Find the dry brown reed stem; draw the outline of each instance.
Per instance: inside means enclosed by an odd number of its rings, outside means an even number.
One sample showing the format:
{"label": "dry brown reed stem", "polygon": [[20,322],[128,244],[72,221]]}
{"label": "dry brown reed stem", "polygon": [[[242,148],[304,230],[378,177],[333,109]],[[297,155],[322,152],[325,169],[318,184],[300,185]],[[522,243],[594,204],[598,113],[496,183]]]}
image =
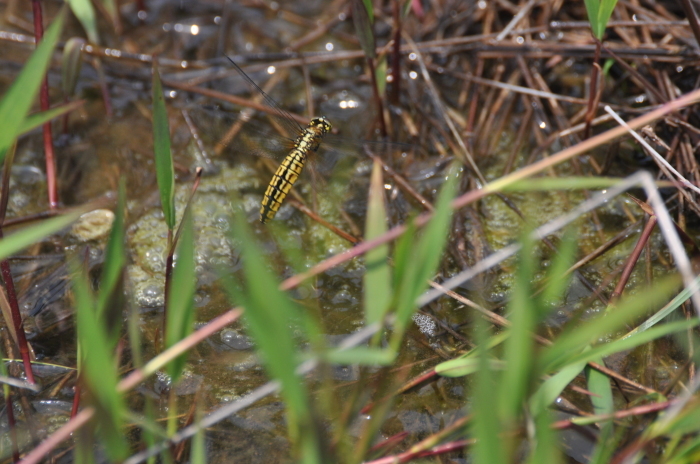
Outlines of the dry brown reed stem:
{"label": "dry brown reed stem", "polygon": [[[456,209],[463,207],[492,193],[498,192],[516,181],[528,178],[564,161],[583,154],[598,146],[605,144],[628,132],[626,127],[618,126],[559,152],[551,156],[494,181],[486,185],[482,189],[468,192],[452,201],[452,207]],[[281,290],[288,290],[297,286],[305,280],[328,270],[342,263],[359,256],[376,247],[396,239],[406,231],[406,225],[401,225],[393,228],[386,233],[372,240],[364,242],[353,248],[324,260],[307,271],[291,277],[282,282],[280,286]],[[627,125],[633,129],[640,128],[669,114],[679,110],[700,100],[700,90],[697,90],[678,98],[628,122]],[[416,226],[421,227],[427,223],[432,217],[432,213],[423,213],[415,219]]]}

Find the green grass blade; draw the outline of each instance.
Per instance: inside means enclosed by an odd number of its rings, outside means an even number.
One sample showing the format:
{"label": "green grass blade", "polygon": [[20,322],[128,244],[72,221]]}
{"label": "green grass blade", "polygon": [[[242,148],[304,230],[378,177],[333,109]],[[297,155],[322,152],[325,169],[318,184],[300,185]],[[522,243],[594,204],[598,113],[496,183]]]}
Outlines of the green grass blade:
{"label": "green grass blade", "polygon": [[597,340],[621,329],[645,312],[656,306],[661,306],[678,285],[676,277],[659,281],[653,288],[646,289],[635,295],[622,300],[615,309],[600,316],[579,324],[572,324],[563,331],[554,343],[543,351],[541,358],[544,368],[544,372],[549,372],[571,362],[572,355],[588,346],[592,340]]}
{"label": "green grass blade", "polygon": [[[388,262],[389,247],[387,243],[369,250],[365,256],[366,273],[363,280],[364,284],[364,297],[365,319],[368,324],[382,321],[390,304],[392,291],[391,272]],[[378,161],[374,161],[370,184],[369,197],[365,231],[365,240],[370,240],[385,233],[387,229],[387,222],[381,167]]]}
{"label": "green grass blade", "polygon": [[536,416],[547,411],[549,406],[554,402],[561,393],[581,372],[586,367],[586,362],[578,362],[569,364],[560,369],[558,372],[547,379],[542,383],[534,394],[528,399],[529,409],[532,415]]}
{"label": "green grass blade", "polygon": [[72,11],[81,24],[88,37],[88,40],[94,44],[99,44],[99,38],[96,17],[94,8],[90,0],[67,0]]}
{"label": "green grass blade", "polygon": [[546,285],[541,295],[538,299],[538,305],[540,310],[539,319],[541,320],[549,314],[549,310],[560,305],[562,299],[569,285],[572,275],[565,273],[569,268],[573,264],[577,248],[577,235],[573,229],[569,229],[563,236],[559,247],[547,272],[546,279]]}
{"label": "green grass blade", "polygon": [[262,359],[269,374],[280,382],[287,409],[287,421],[291,439],[302,453],[304,462],[320,462],[320,458],[316,454],[320,449],[320,441],[315,433],[308,393],[305,385],[296,372],[299,361],[295,340],[295,329],[302,318],[300,309],[283,293],[278,289],[278,280],[269,270],[261,250],[253,238],[242,216],[234,219],[233,224],[234,239],[240,244],[244,278],[240,286],[229,279],[225,287],[231,294],[236,304],[242,304],[245,308],[244,318],[249,332],[255,340]]}
{"label": "green grass blade", "polygon": [[65,19],[66,13],[63,8],[46,32],[38,47],[29,58],[22,70],[0,102],[0,151],[3,156],[20,134],[20,130],[38,93],[40,85],[44,78],[50,63],[51,55],[61,33]]}
{"label": "green grass blade", "polygon": [[113,345],[117,340],[121,333],[122,312],[124,307],[123,288],[123,274],[126,263],[124,214],[126,205],[126,189],[124,179],[121,179],[119,186],[118,201],[114,220],[105,252],[104,264],[102,269],[100,290],[97,299],[97,317],[101,320],[109,321],[108,328]]}
{"label": "green grass blade", "polygon": [[76,301],[76,324],[82,360],[80,374],[90,392],[93,403],[98,412],[95,416],[98,423],[97,431],[110,458],[115,461],[124,460],[129,453],[129,448],[124,435],[122,420],[127,414],[123,400],[116,387],[119,379],[116,360],[113,354],[107,333],[106,321],[96,318],[95,301],[89,287],[86,275],[77,264],[73,262],[73,285]]}
{"label": "green grass blade", "polygon": [[104,8],[110,16],[110,20],[113,22],[118,21],[118,14],[119,14],[117,6],[115,0],[101,0],[101,4],[102,4]]}
{"label": "green grass blade", "polygon": [[168,229],[172,231],[175,227],[176,222],[174,196],[175,185],[174,180],[174,170],[171,150],[168,118],[159,73],[157,67],[157,62],[154,61],[153,72],[153,131],[155,160],[157,181],[161,199],[161,204]]}
{"label": "green grass blade", "polygon": [[66,227],[76,220],[84,211],[78,210],[53,218],[43,221],[38,224],[22,228],[4,237],[0,242],[0,259],[4,259],[34,244],[47,236],[57,232]]}
{"label": "green grass blade", "polygon": [[700,276],[697,276],[690,288],[685,288],[665,306],[625,335],[626,338],[640,332],[647,330],[660,322],[668,316],[690,298],[700,284]]}
{"label": "green grass blade", "polygon": [[593,35],[599,40],[602,40],[606,27],[618,0],[585,0],[585,4],[587,12]]}
{"label": "green grass blade", "polygon": [[[458,358],[438,364],[435,368],[436,373],[448,377],[458,377],[464,375],[468,375],[474,372],[475,366],[473,361],[479,349],[483,349],[490,350],[504,343],[509,336],[509,332],[500,332],[488,338],[486,345],[480,346],[475,350],[471,350]],[[498,360],[490,360],[492,369],[501,369],[505,368],[505,362]]]}
{"label": "green grass blade", "polygon": [[553,421],[549,411],[534,418],[534,441],[533,439],[534,449],[526,462],[529,464],[540,464],[544,463],[551,464],[557,464],[563,462],[562,456],[560,450],[560,443],[556,431],[552,429],[551,425]]}
{"label": "green grass blade", "polygon": [[[182,231],[178,243],[175,263],[169,293],[167,314],[165,347],[169,348],[190,334],[193,330],[194,316],[194,298],[197,278],[195,272],[194,239],[193,222],[192,216],[189,210],[182,219]],[[186,353],[178,357],[168,364],[168,373],[171,377],[173,382],[177,381],[182,373],[186,360]]]}
{"label": "green grass blade", "polygon": [[598,19],[597,21],[600,8],[600,0],[584,0],[585,5],[586,9],[593,35],[600,40],[601,35],[600,30]]}
{"label": "green grass blade", "polygon": [[397,318],[396,326],[398,330],[395,334],[400,338],[407,326],[415,309],[415,302],[417,298],[428,286],[427,281],[436,273],[449,233],[449,228],[452,216],[452,210],[450,204],[455,195],[459,177],[459,164],[453,164],[449,169],[448,177],[442,188],[438,198],[433,216],[417,243],[410,252],[410,259],[406,264],[399,290],[399,297],[396,310]]}
{"label": "green grass blade", "polygon": [[[500,423],[498,415],[494,413],[498,398],[497,391],[497,377],[490,367],[490,353],[486,350],[479,349],[477,355],[479,364],[474,387],[474,394],[471,402],[472,406],[473,418],[470,429],[473,436],[476,440],[471,457],[472,461],[476,464],[488,464],[509,462],[506,458],[509,445],[505,444],[502,436],[503,430]],[[488,342],[489,329],[486,322],[479,318],[475,318],[473,331],[474,339],[479,347],[485,347]]]}
{"label": "green grass blade", "polygon": [[534,331],[537,312],[531,282],[538,260],[535,254],[534,242],[530,238],[529,231],[524,233],[521,240],[522,248],[519,254],[519,262],[515,277],[515,282],[508,306],[508,310],[510,322],[509,335],[504,344],[504,360],[508,368],[501,377],[499,383],[499,398],[497,403],[501,419],[507,427],[514,425],[522,410],[522,405],[533,381],[537,374],[533,370],[533,359],[534,351],[532,335]]}
{"label": "green grass blade", "polygon": [[604,30],[606,28],[618,0],[601,0],[601,4],[598,13],[597,21],[602,29],[598,38],[599,40],[603,38]]}
{"label": "green grass blade", "polygon": [[[435,368],[436,373],[442,376],[449,377],[458,377],[470,375],[476,373],[481,365],[481,360],[476,356],[459,358],[441,363]],[[488,359],[488,365],[491,370],[506,370],[506,363],[503,361],[495,359]]]}
{"label": "green grass blade", "polygon": [[358,39],[366,57],[372,59],[376,58],[376,53],[375,38],[373,29],[374,19],[372,2],[368,0],[352,0],[352,15]]}
{"label": "green grass blade", "polygon": [[80,75],[83,59],[82,49],[87,44],[83,38],[73,37],[66,41],[63,50],[61,68],[61,79],[63,94],[65,98],[69,98],[74,95],[76,86]]}
{"label": "green grass blade", "polygon": [[81,101],[75,101],[67,104],[52,108],[46,111],[35,113],[26,117],[18,130],[18,135],[21,135],[31,131],[54,119],[74,110],[84,103]]}
{"label": "green grass blade", "polygon": [[573,356],[568,360],[570,363],[587,362],[593,361],[599,357],[609,356],[615,353],[632,349],[643,344],[671,334],[687,330],[697,326],[699,322],[697,318],[687,320],[683,320],[664,324],[628,337],[626,336],[620,339],[593,347],[590,351],[586,351]]}
{"label": "green grass blade", "polygon": [[[207,461],[205,429],[201,428],[194,436],[192,440],[190,463],[193,464],[206,464]],[[204,414],[203,413],[202,408],[198,405],[195,417],[195,422],[200,422]]]}
{"label": "green grass blade", "polygon": [[364,347],[356,347],[351,349],[331,351],[323,356],[326,361],[337,364],[346,365],[361,365],[376,366],[389,365],[393,362],[395,354],[392,350]]}
{"label": "green grass blade", "polygon": [[[606,375],[590,367],[586,367],[587,387],[594,395],[590,397],[594,410],[594,414],[600,415],[607,414],[612,414],[614,411],[613,396],[610,384],[610,378]],[[600,365],[605,365],[602,357],[597,357],[592,360]]]}
{"label": "green grass blade", "polygon": [[[610,379],[607,375],[587,366],[585,370],[587,381],[587,387],[592,393],[591,400],[595,415],[612,414],[614,411],[613,395],[610,383]],[[600,439],[593,454],[591,462],[607,463],[610,455],[611,447],[608,440],[613,434],[613,425],[612,421],[608,420],[600,424]],[[603,357],[597,357],[592,360],[599,364],[604,365]]]}
{"label": "green grass blade", "polygon": [[537,177],[518,180],[502,187],[498,191],[505,192],[517,192],[563,190],[568,191],[572,190],[593,189],[605,189],[618,184],[625,179],[610,177],[580,177],[573,176],[569,177]]}

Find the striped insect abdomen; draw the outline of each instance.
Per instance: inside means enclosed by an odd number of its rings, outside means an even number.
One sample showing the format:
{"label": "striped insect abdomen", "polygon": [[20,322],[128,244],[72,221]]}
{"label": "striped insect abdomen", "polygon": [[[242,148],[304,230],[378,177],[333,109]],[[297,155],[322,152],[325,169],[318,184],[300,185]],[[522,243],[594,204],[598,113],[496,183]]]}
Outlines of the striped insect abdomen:
{"label": "striped insect abdomen", "polygon": [[264,195],[260,211],[260,222],[263,223],[274,218],[282,203],[300,175],[305,164],[308,153],[317,150],[324,135],[331,130],[331,124],[324,118],[314,118],[298,137],[293,148],[280,165],[273,176]]}

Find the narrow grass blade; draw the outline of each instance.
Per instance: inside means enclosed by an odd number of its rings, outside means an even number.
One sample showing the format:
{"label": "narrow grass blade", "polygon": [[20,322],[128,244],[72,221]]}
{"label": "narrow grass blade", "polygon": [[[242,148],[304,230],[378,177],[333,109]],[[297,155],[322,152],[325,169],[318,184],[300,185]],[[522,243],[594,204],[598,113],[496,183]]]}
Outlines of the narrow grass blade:
{"label": "narrow grass blade", "polygon": [[[473,357],[460,358],[444,362],[436,366],[435,370],[439,375],[447,377],[458,377],[470,375],[478,372],[482,362],[477,356],[471,356]],[[502,370],[506,369],[506,363],[500,360],[494,359],[488,359],[488,365],[491,370]]]}
{"label": "narrow grass blade", "polygon": [[[610,378],[606,375],[590,367],[586,367],[587,387],[594,395],[590,398],[594,409],[594,414],[600,415],[607,414],[612,414],[614,410],[612,391],[610,384]],[[592,360],[600,365],[604,365],[604,361],[602,357],[597,357]]]}
{"label": "narrow grass blade", "polygon": [[535,328],[535,322],[538,310],[535,303],[534,292],[531,283],[532,277],[536,272],[536,265],[539,261],[535,255],[534,241],[529,238],[529,231],[524,232],[521,239],[522,248],[519,254],[518,266],[515,277],[515,282],[508,306],[508,316],[511,323],[508,330],[509,335],[504,344],[504,360],[508,368],[499,379],[499,396],[497,403],[500,417],[504,425],[509,428],[515,425],[517,418],[521,415],[522,405],[533,383],[539,376],[533,368],[534,360],[534,351],[532,334]]}
{"label": "narrow grass blade", "polygon": [[292,440],[303,454],[311,455],[305,461],[320,461],[320,457],[312,457],[320,448],[320,441],[315,433],[307,389],[295,371],[299,363],[295,340],[295,327],[298,327],[300,309],[283,293],[278,288],[277,278],[270,272],[259,247],[255,242],[244,219],[235,217],[233,230],[234,238],[241,246],[244,280],[240,284],[229,281],[226,286],[236,303],[245,306],[245,319],[249,331],[255,340],[260,354],[269,374],[280,382],[287,409],[289,431]]}
{"label": "narrow grass blade", "polygon": [[123,274],[126,263],[124,214],[126,205],[126,189],[124,179],[119,183],[118,200],[114,220],[105,252],[105,257],[101,277],[100,290],[97,299],[97,317],[102,320],[109,321],[108,325],[111,337],[115,343],[121,332],[122,311],[124,307],[123,290]]}
{"label": "narrow grass blade", "polygon": [[557,464],[563,462],[560,447],[560,443],[556,431],[552,429],[552,415],[549,410],[544,413],[534,418],[534,439],[533,441],[534,447],[527,461],[528,464],[540,464],[544,463],[551,464]]}
{"label": "narrow grass blade", "polygon": [[[610,383],[610,378],[606,375],[588,366],[585,369],[588,390],[592,392],[591,400],[595,415],[613,414],[614,410],[613,395]],[[612,449],[609,442],[608,438],[612,436],[614,427],[612,421],[608,420],[600,424],[600,439],[593,454],[591,461],[594,462],[607,463]],[[598,357],[593,359],[598,364],[604,365],[603,357]]]}
{"label": "narrow grass blade", "polygon": [[546,277],[546,285],[538,299],[538,306],[540,310],[538,316],[540,321],[549,314],[549,310],[560,305],[565,292],[569,285],[572,275],[566,272],[570,267],[573,264],[577,248],[577,236],[573,228],[566,231],[548,269]]}
{"label": "narrow grass blade", "polygon": [[595,361],[596,358],[608,356],[623,351],[629,350],[641,345],[666,336],[691,329],[697,326],[700,321],[696,318],[688,320],[683,320],[664,324],[628,337],[626,336],[620,339],[593,347],[590,351],[586,351],[573,356],[567,362],[573,363]]}
{"label": "narrow grass blade", "polygon": [[76,301],[76,324],[81,356],[81,376],[90,392],[90,396],[98,412],[95,416],[99,424],[97,431],[111,460],[124,460],[130,451],[124,435],[122,422],[126,412],[123,399],[116,389],[119,378],[116,360],[112,351],[105,321],[96,318],[95,300],[90,289],[85,273],[77,264],[73,262],[73,285]]}
{"label": "narrow grass blade", "polygon": [[[192,440],[190,463],[193,464],[206,464],[207,461],[205,429],[201,428],[194,436]],[[198,405],[194,421],[199,422],[204,415],[201,407]]]}
{"label": "narrow grass blade", "polygon": [[618,184],[625,179],[611,177],[574,177],[539,177],[523,179],[511,183],[500,188],[500,192],[516,192],[562,190],[599,189],[605,189]]}
{"label": "narrow grass blade", "polygon": [[72,11],[81,24],[87,35],[90,42],[94,44],[99,44],[99,38],[96,17],[94,8],[90,0],[67,0]]}
{"label": "narrow grass blade", "polygon": [[61,79],[63,93],[65,98],[73,97],[75,90],[82,66],[82,50],[87,42],[82,38],[72,37],[64,44],[61,67]]}
{"label": "narrow grass blade", "polygon": [[459,177],[459,164],[454,164],[450,167],[447,180],[442,187],[440,194],[436,203],[435,213],[417,243],[412,248],[409,261],[405,262],[403,269],[398,271],[403,277],[399,287],[399,295],[396,309],[397,321],[396,326],[399,330],[394,334],[399,338],[407,326],[415,309],[415,302],[418,296],[425,291],[428,285],[427,281],[436,273],[449,233],[449,227],[452,216],[452,211],[450,204],[455,195]]}
{"label": "narrow grass blade", "polygon": [[[474,361],[477,357],[478,351],[482,349],[490,350],[504,343],[509,336],[509,332],[501,332],[491,336],[487,341],[485,345],[481,345],[477,348],[466,353],[458,358],[438,364],[435,368],[436,373],[448,377],[457,377],[473,373],[475,368]],[[505,368],[505,362],[495,359],[490,361],[492,369],[501,369]]]}
{"label": "narrow grass blade", "polygon": [[110,16],[110,20],[114,23],[118,21],[118,9],[115,0],[101,0],[101,4],[102,4],[105,10]]}
{"label": "narrow grass blade", "polygon": [[32,105],[36,98],[40,85],[44,78],[49,65],[52,53],[62,30],[66,14],[65,8],[56,17],[54,21],[47,31],[39,45],[29,58],[22,70],[0,102],[0,151],[3,155],[12,144],[15,138],[19,136],[21,128]]}
{"label": "narrow grass blade", "polygon": [[[365,319],[368,324],[382,321],[390,304],[392,291],[391,272],[388,262],[389,247],[386,243],[369,251],[365,256],[366,273],[363,280],[364,284],[364,297]],[[369,240],[382,235],[387,231],[387,222],[381,166],[379,162],[375,160],[371,177],[368,206],[365,230],[365,240]]]}
{"label": "narrow grass blade", "polygon": [[376,58],[376,50],[373,26],[374,21],[373,6],[371,0],[352,0],[352,11],[355,28],[361,46],[366,57],[372,59]]}
{"label": "narrow grass blade", "polygon": [[557,369],[570,362],[572,356],[590,344],[591,340],[597,340],[618,330],[633,322],[635,318],[654,307],[658,307],[668,300],[670,295],[678,285],[676,277],[659,281],[653,288],[646,289],[635,295],[627,298],[620,302],[615,310],[571,327],[567,327],[552,345],[543,352],[541,358],[545,373]]}
{"label": "narrow grass blade", "polygon": [[33,130],[54,119],[74,110],[83,105],[84,101],[76,101],[70,103],[52,108],[48,110],[30,115],[23,121],[18,131],[18,135],[22,135]]}
{"label": "narrow grass blade", "polygon": [[[190,334],[193,330],[194,316],[194,296],[197,278],[195,272],[194,241],[193,220],[189,210],[183,218],[182,229],[177,248],[177,256],[172,277],[172,283],[169,288],[168,307],[167,315],[165,347],[169,348]],[[186,360],[186,354],[183,354],[168,364],[168,373],[172,379],[173,383],[177,381],[182,373]]]}
{"label": "narrow grass blade", "polygon": [[565,366],[556,373],[544,381],[533,395],[528,399],[529,409],[532,415],[536,416],[547,411],[549,406],[554,402],[561,393],[582,371],[586,367],[586,362],[570,363]]}
{"label": "narrow grass blade", "polygon": [[600,41],[602,38],[604,33],[604,29],[606,28],[618,0],[600,0],[600,7],[598,11],[597,21],[600,29],[599,34],[597,37]]}
{"label": "narrow grass blade", "polygon": [[694,284],[690,288],[686,287],[666,305],[643,322],[626,334],[625,337],[628,337],[640,332],[647,330],[660,322],[671,314],[690,298],[700,284],[700,275],[694,280]]}
{"label": "narrow grass blade", "polygon": [[390,365],[394,359],[394,352],[389,350],[365,347],[358,347],[339,351],[332,351],[322,356],[325,360],[331,363],[346,365],[364,365],[373,366]]}
{"label": "narrow grass blade", "polygon": [[[490,368],[490,353],[486,350],[480,349],[477,355],[479,365],[474,386],[474,394],[471,402],[472,406],[473,419],[471,423],[470,431],[476,440],[471,457],[471,462],[482,464],[505,463],[510,461],[506,458],[508,446],[501,435],[503,431],[498,416],[494,411],[498,401],[497,376]],[[485,347],[488,342],[489,329],[485,321],[480,318],[474,318],[473,333],[474,339],[479,347]]]}
{"label": "narrow grass blade", "polygon": [[606,28],[615,6],[616,6],[617,0],[584,0],[593,35],[599,40],[602,40]]}
{"label": "narrow grass blade", "polygon": [[76,220],[85,211],[75,211],[70,213],[43,221],[41,223],[23,228],[4,237],[0,242],[0,260],[8,257],[34,244],[47,236],[57,232],[66,227]]}
{"label": "narrow grass blade", "polygon": [[174,192],[175,188],[174,179],[174,170],[171,151],[169,126],[167,113],[159,74],[156,61],[154,59],[153,72],[153,133],[156,171],[157,181],[161,199],[161,203],[167,227],[171,231],[175,228],[176,218],[175,213]]}

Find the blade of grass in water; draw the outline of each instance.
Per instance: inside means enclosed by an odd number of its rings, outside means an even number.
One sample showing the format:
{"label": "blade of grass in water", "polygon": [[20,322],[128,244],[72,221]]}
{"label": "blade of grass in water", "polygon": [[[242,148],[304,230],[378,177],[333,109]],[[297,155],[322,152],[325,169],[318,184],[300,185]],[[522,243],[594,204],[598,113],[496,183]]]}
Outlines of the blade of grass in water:
{"label": "blade of grass in water", "polygon": [[[443,185],[436,204],[435,213],[416,244],[402,246],[411,248],[405,258],[397,260],[397,275],[401,275],[401,282],[397,277],[398,295],[396,306],[397,319],[392,346],[397,351],[404,333],[416,308],[416,299],[424,292],[428,285],[428,281],[436,272],[447,241],[452,213],[450,204],[455,195],[459,177],[459,168],[456,163],[450,167],[447,181]],[[398,265],[401,261],[402,270]]]}
{"label": "blade of grass in water", "polygon": [[37,113],[27,116],[18,130],[18,135],[22,135],[41,126],[45,123],[65,114],[83,105],[83,101],[76,101],[70,103],[52,108],[46,111]]}
{"label": "blade of grass in water", "polygon": [[[389,247],[386,243],[367,252],[365,259],[366,272],[363,280],[364,288],[364,299],[365,319],[368,324],[382,321],[390,304],[392,291],[391,272],[388,262]],[[382,179],[382,173],[380,163],[375,160],[371,176],[365,231],[365,240],[370,240],[387,232],[387,220]]]}
{"label": "blade of grass in water", "polygon": [[302,380],[295,372],[299,362],[295,340],[295,329],[302,319],[300,308],[278,289],[277,279],[269,270],[259,246],[255,242],[242,214],[234,218],[233,237],[241,246],[244,279],[239,285],[228,279],[226,286],[236,303],[241,304],[245,307],[245,319],[249,333],[253,336],[266,368],[270,375],[281,383],[287,411],[287,422],[291,440],[296,446],[304,462],[320,462],[320,441],[315,429],[308,392]]}
{"label": "blade of grass in water", "polygon": [[[165,345],[168,349],[190,334],[193,330],[194,316],[194,296],[197,278],[195,274],[194,241],[193,222],[191,213],[186,213],[183,218],[182,229],[177,248],[177,259],[175,263],[172,278],[172,283],[169,288],[170,294],[168,300],[168,313]],[[168,364],[168,372],[174,384],[180,377],[186,361],[186,354],[182,354]]]}
{"label": "blade of grass in water", "polygon": [[544,373],[556,370],[569,363],[570,359],[590,344],[591,340],[597,340],[624,327],[642,314],[667,301],[671,293],[678,285],[677,279],[671,278],[661,280],[652,288],[644,290],[637,294],[621,301],[614,311],[565,329],[553,344],[542,352],[541,361],[544,367]]}
{"label": "blade of grass in water", "polygon": [[90,0],[69,0],[68,3],[72,11],[81,24],[87,35],[90,42],[94,44],[99,44],[99,38],[96,17],[94,8]]}
{"label": "blade of grass in water", "polygon": [[161,199],[161,204],[168,230],[173,231],[176,222],[174,196],[174,170],[171,151],[169,125],[161,83],[156,60],[154,60],[153,73],[153,131],[155,160],[157,181]]}
{"label": "blade of grass in water", "polygon": [[76,220],[85,210],[77,210],[54,218],[43,221],[38,224],[22,228],[4,237],[0,242],[0,259],[4,259],[34,244],[47,236],[57,232],[66,227]]}
{"label": "blade of grass in water", "polygon": [[119,378],[116,361],[111,345],[105,320],[96,318],[96,300],[90,289],[85,271],[73,262],[73,285],[76,301],[76,324],[78,336],[80,364],[80,377],[90,392],[90,397],[97,412],[94,419],[98,421],[97,432],[105,446],[109,458],[116,461],[125,459],[130,451],[123,431],[123,421],[126,411],[122,396],[116,389]]}
{"label": "blade of grass in water", "polygon": [[119,183],[118,199],[115,216],[107,245],[105,250],[100,289],[97,299],[97,317],[101,320],[109,321],[108,330],[113,348],[121,334],[121,324],[123,316],[122,312],[124,307],[123,278],[124,268],[126,264],[124,215],[126,206],[126,189],[123,177]]}
{"label": "blade of grass in water", "polygon": [[372,59],[376,58],[376,52],[375,39],[373,27],[374,20],[373,7],[372,2],[368,0],[352,0],[352,7],[353,21],[360,44],[366,57]]}
{"label": "blade of grass in water", "polygon": [[85,39],[78,37],[72,37],[66,41],[63,51],[61,63],[61,77],[62,89],[64,98],[70,98],[74,96],[77,83],[80,76],[80,72],[82,68],[83,58],[82,50],[86,43]]}
{"label": "blade of grass in water", "polygon": [[30,57],[24,67],[0,102],[0,153],[2,157],[16,138],[20,135],[20,129],[23,125],[30,108],[34,102],[49,65],[52,53],[62,30],[67,12],[63,8],[47,31],[39,45]]}
{"label": "blade of grass in water", "polygon": [[[480,349],[477,354],[478,364],[478,371],[473,390],[472,409],[473,419],[470,426],[470,432],[477,440],[472,450],[471,458],[475,464],[488,464],[509,462],[506,458],[506,447],[501,436],[502,430],[499,423],[498,415],[493,413],[498,399],[496,385],[496,374],[490,367],[490,351]],[[487,347],[490,331],[486,321],[478,317],[474,319],[473,332],[473,339],[478,347]]]}
{"label": "blade of grass in water", "polygon": [[536,265],[539,261],[535,255],[535,244],[529,236],[530,232],[525,230],[520,241],[522,245],[519,255],[518,265],[515,275],[515,282],[508,305],[508,317],[511,323],[508,332],[508,336],[504,345],[504,360],[508,368],[499,377],[498,383],[499,396],[496,403],[502,425],[507,429],[515,427],[518,418],[522,413],[522,405],[534,381],[538,380],[538,373],[533,369],[534,359],[534,341],[532,335],[535,327],[537,314],[536,301],[533,297],[532,278],[535,274]]}

